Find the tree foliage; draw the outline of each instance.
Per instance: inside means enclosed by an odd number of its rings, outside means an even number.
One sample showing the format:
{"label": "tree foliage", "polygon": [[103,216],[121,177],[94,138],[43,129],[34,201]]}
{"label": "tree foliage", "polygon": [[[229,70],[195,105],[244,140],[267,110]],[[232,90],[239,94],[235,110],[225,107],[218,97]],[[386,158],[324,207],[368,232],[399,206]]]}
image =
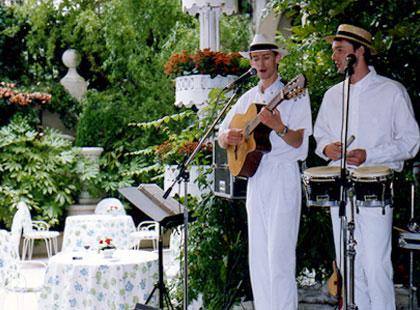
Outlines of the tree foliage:
{"label": "tree foliage", "polygon": [[309,89],[316,105],[320,105],[320,100],[326,89],[340,79],[330,58],[330,45],[323,40],[325,36],[334,34],[339,24],[346,23],[353,24],[367,29],[373,34],[374,44],[380,54],[372,60],[378,73],[400,81],[406,86],[417,110],[420,98],[417,85],[418,81],[419,64],[417,60],[420,48],[417,43],[420,38],[420,25],[417,21],[420,14],[420,6],[417,1],[404,0],[374,1],[348,0],[344,1],[330,0],[275,0],[277,10],[291,18],[292,22],[292,36],[287,39],[282,38],[292,53],[285,58],[282,69],[288,73],[300,71],[307,75],[309,82]]}

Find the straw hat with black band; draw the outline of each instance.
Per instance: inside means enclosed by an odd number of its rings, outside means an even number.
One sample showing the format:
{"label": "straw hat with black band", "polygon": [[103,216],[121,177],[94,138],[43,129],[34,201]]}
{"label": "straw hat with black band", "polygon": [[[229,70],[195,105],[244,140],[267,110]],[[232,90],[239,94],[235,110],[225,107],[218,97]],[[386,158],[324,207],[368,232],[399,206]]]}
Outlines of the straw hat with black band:
{"label": "straw hat with black band", "polygon": [[248,51],[245,51],[239,52],[242,56],[248,59],[250,59],[250,55],[253,51],[254,52],[273,51],[274,52],[282,55],[283,57],[288,52],[284,49],[279,48],[277,44],[272,40],[268,39],[266,35],[262,34],[256,34],[253,39],[251,43]]}
{"label": "straw hat with black band", "polygon": [[347,24],[341,24],[338,28],[336,34],[325,37],[325,40],[331,44],[335,39],[343,39],[353,41],[361,44],[369,48],[371,55],[376,55],[377,53],[376,49],[372,45],[372,36],[369,32],[362,28]]}

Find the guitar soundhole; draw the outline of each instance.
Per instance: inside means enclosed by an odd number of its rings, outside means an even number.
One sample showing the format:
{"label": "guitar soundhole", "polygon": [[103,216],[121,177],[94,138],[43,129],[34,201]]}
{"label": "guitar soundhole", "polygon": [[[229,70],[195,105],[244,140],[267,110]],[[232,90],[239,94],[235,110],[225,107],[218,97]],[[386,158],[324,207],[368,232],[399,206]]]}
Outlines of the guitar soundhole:
{"label": "guitar soundhole", "polygon": [[239,159],[238,158],[237,153],[238,147],[236,144],[234,148],[235,160]]}

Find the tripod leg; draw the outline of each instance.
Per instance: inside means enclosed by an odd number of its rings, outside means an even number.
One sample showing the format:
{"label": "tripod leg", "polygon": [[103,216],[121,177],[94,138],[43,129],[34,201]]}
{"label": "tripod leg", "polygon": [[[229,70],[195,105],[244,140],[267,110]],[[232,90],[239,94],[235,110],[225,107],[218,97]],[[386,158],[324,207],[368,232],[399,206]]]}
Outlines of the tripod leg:
{"label": "tripod leg", "polygon": [[167,307],[173,310],[174,310],[174,308],[171,302],[170,298],[169,293],[166,287],[164,286],[163,288],[164,292],[163,292],[165,300],[166,300]]}
{"label": "tripod leg", "polygon": [[145,303],[147,305],[150,301],[152,297],[154,294],[154,293],[158,287],[159,286],[158,283],[155,283],[154,286],[153,290],[152,290],[147,299]]}

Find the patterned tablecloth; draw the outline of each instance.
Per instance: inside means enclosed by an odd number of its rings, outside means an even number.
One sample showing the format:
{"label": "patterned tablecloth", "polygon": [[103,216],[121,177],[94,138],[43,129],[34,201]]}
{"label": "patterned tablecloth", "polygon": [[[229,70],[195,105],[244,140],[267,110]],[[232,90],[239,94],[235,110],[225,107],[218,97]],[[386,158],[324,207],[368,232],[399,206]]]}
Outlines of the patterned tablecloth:
{"label": "patterned tablecloth", "polygon": [[6,285],[7,281],[16,278],[18,271],[18,262],[19,260],[17,252],[16,247],[13,243],[11,234],[5,230],[0,230],[0,289]]}
{"label": "patterned tablecloth", "polygon": [[[116,250],[112,259],[106,259],[95,251],[75,252],[62,252],[52,257],[49,262],[45,277],[43,290],[41,291],[38,305],[39,309],[64,310],[69,309],[92,310],[134,309],[136,303],[144,303],[151,292],[158,278],[158,254],[146,251],[130,250]],[[148,305],[156,306],[158,302],[158,295],[156,291]]]}
{"label": "patterned tablecloth", "polygon": [[115,246],[119,249],[129,249],[132,245],[132,241],[130,241],[130,233],[134,232],[136,229],[135,225],[131,216],[123,215],[79,215],[75,216],[70,216],[66,218],[63,241],[62,251],[67,251],[82,250],[85,245],[89,245],[93,249],[97,249],[100,239],[108,238],[112,238]]}

